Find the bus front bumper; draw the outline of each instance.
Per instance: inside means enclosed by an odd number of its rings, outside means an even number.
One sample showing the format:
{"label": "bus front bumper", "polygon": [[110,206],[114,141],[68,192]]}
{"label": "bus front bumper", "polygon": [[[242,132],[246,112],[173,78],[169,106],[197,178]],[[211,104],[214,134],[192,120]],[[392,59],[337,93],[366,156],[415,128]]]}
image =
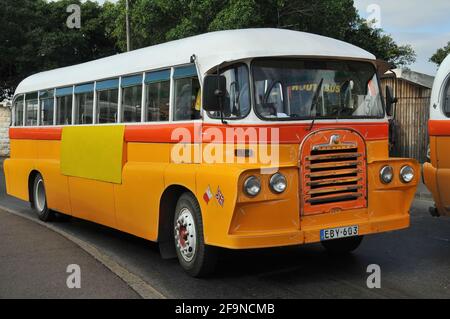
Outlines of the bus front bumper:
{"label": "bus front bumper", "polygon": [[405,213],[373,218],[361,218],[325,224],[321,226],[311,226],[305,227],[300,230],[288,230],[272,232],[264,232],[240,234],[233,234],[228,236],[228,244],[221,247],[232,249],[244,249],[261,248],[278,247],[313,243],[317,243],[321,241],[321,230],[351,226],[359,226],[359,235],[367,235],[381,233],[408,228],[410,224],[410,218],[409,213]]}

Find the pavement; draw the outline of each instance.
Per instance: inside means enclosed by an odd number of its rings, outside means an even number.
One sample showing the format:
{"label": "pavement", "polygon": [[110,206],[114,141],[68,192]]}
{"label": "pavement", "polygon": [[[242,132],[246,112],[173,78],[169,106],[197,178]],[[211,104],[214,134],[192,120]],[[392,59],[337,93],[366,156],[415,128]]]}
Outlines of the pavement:
{"label": "pavement", "polygon": [[[0,298],[105,298],[140,298],[138,294],[107,268],[77,245],[54,231],[22,217],[0,210]],[[75,272],[71,267],[67,273],[68,265],[78,265],[80,270],[80,288],[69,288],[67,284],[67,278]],[[79,283],[74,278],[70,283]]]}
{"label": "pavement", "polygon": [[[238,251],[223,250],[217,270],[211,279],[195,279],[186,275],[175,260],[164,260],[160,257],[157,245],[110,228],[74,218],[67,222],[56,221],[42,225],[26,203],[6,195],[0,160],[0,297],[5,298],[138,298],[221,298],[225,299],[236,298],[450,298],[450,217],[433,218],[429,215],[428,208],[433,202],[421,200],[427,196],[426,189],[422,184],[411,209],[411,227],[403,230],[368,236],[356,252],[346,257],[332,257],[318,244],[291,247]],[[66,269],[68,264],[79,264],[81,269],[81,289],[68,289],[66,285],[67,275]],[[367,267],[374,264],[381,267],[381,289],[368,289],[366,282],[369,275]]]}

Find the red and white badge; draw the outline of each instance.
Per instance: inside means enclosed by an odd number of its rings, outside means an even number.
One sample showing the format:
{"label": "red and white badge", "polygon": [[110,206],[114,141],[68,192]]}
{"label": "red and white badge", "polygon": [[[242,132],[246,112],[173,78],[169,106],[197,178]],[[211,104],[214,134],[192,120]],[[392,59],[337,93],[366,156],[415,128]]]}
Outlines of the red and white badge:
{"label": "red and white badge", "polygon": [[208,186],[204,194],[203,193],[203,198],[206,203],[208,204],[211,199],[213,198],[213,194],[212,193],[209,184]]}

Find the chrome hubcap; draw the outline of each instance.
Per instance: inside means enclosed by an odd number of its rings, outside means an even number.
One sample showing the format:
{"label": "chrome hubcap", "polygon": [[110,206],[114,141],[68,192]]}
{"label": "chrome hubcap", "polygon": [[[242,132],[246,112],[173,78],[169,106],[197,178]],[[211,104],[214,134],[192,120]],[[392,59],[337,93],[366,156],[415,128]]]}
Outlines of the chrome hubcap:
{"label": "chrome hubcap", "polygon": [[38,211],[40,212],[44,211],[46,203],[45,191],[44,184],[42,179],[39,179],[36,185],[35,192],[35,205]]}
{"label": "chrome hubcap", "polygon": [[175,232],[174,230],[175,238],[175,242],[178,250],[183,258],[186,262],[190,262],[194,258],[196,250],[196,232],[194,220],[192,214],[189,209],[183,208],[180,213],[175,223]]}

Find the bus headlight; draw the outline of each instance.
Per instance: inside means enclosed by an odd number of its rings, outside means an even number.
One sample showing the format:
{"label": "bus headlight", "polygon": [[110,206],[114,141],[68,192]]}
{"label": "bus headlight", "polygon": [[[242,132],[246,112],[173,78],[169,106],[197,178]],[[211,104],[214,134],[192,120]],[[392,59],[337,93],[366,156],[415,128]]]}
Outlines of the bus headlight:
{"label": "bus headlight", "polygon": [[380,171],[380,178],[381,182],[385,184],[389,184],[393,179],[393,168],[390,166],[384,166]]}
{"label": "bus headlight", "polygon": [[407,165],[405,166],[403,166],[400,171],[400,176],[401,180],[405,183],[409,183],[413,180],[415,175],[414,170],[411,166]]}
{"label": "bus headlight", "polygon": [[273,192],[279,194],[283,193],[286,190],[287,186],[287,182],[286,178],[283,174],[279,173],[277,173],[271,176],[269,183],[270,187]]}
{"label": "bus headlight", "polygon": [[260,179],[254,176],[251,176],[247,178],[244,183],[244,191],[248,196],[253,197],[257,196],[260,193],[261,189],[261,184]]}

